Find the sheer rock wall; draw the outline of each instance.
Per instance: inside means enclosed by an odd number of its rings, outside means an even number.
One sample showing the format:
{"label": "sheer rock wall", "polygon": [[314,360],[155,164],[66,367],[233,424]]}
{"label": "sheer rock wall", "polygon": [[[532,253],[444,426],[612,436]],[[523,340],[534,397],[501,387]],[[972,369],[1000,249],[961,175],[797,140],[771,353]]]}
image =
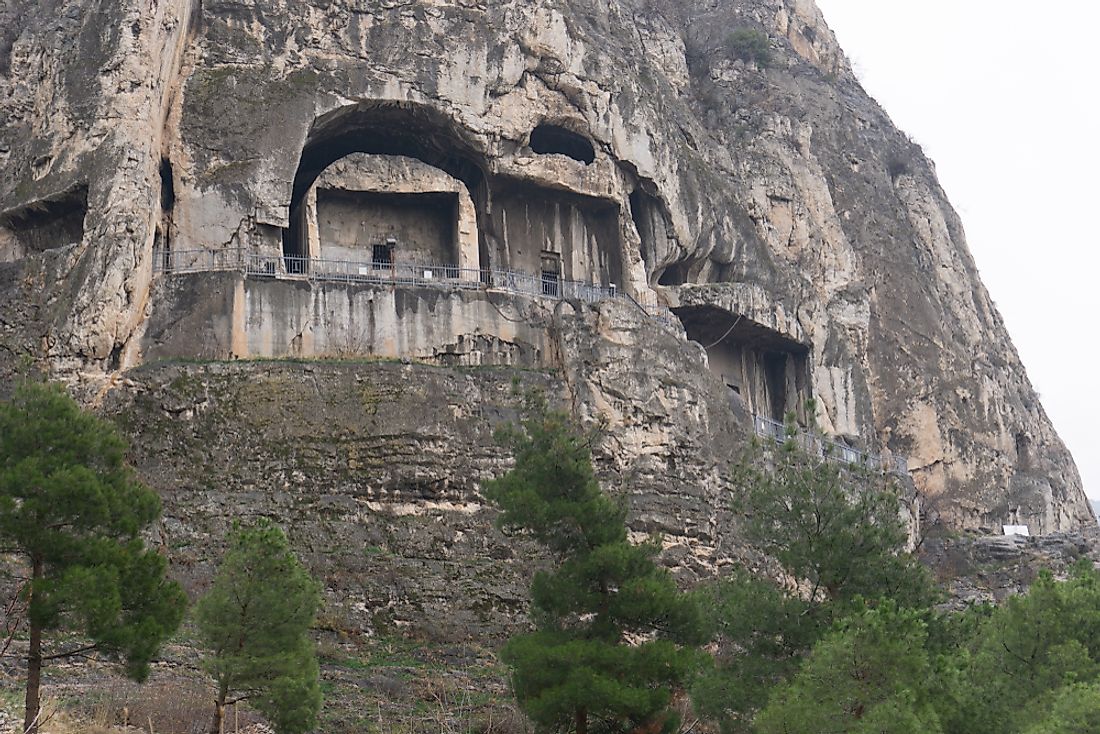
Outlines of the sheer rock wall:
{"label": "sheer rock wall", "polygon": [[[907,454],[930,523],[990,530],[1007,521],[1030,524],[1034,533],[1071,529],[1092,520],[1071,458],[1046,417],[969,255],[960,222],[936,181],[933,166],[860,87],[819,12],[810,0],[606,0],[418,0],[402,3],[343,0],[0,1],[0,263],[0,306],[0,372],[7,377],[33,363],[68,381],[89,400],[100,400],[145,358],[143,333],[157,305],[153,296],[153,246],[275,248],[289,223],[304,151],[323,156],[318,142],[356,135],[361,120],[398,149],[416,132],[419,155],[485,183],[474,197],[486,260],[500,258],[494,201],[519,188],[606,202],[617,214],[624,289],[674,299],[671,286],[689,286],[693,303],[722,302],[729,287],[758,291],[811,343],[812,379],[823,428],[859,445]],[[542,122],[554,122],[591,140],[596,158],[591,164],[531,152],[529,133]],[[726,37],[743,26],[768,34],[774,57],[768,68],[734,58]],[[605,341],[595,337],[562,342],[562,362],[580,373]],[[40,251],[44,233],[70,230],[74,212],[84,213],[79,240]],[[621,399],[578,405],[580,411],[630,409]],[[682,338],[659,349],[698,350]]]}

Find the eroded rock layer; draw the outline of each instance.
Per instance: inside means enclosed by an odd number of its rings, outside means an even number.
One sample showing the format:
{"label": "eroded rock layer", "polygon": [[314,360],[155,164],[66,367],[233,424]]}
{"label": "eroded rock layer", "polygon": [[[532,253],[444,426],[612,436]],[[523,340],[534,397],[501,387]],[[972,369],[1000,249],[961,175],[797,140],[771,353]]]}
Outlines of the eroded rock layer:
{"label": "eroded rock layer", "polygon": [[550,371],[491,366],[458,367],[361,360],[162,363],[134,369],[108,396],[103,408],[131,438],[136,469],[164,498],[164,518],[156,535],[173,559],[173,571],[194,591],[206,585],[233,517],[272,516],[285,527],[305,561],[326,584],[326,611],[341,629],[367,633],[401,630],[434,640],[499,639],[525,622],[530,575],[546,558],[534,543],[504,536],[492,526],[496,513],[480,496],[479,482],[505,472],[511,459],[493,439],[493,429],[518,420],[525,392],[538,389],[602,429],[595,454],[603,486],[629,506],[631,527],[638,537],[661,536],[664,560],[686,586],[752,560],[737,537],[726,467],[743,446],[724,387],[703,367],[701,351],[671,349],[678,336],[641,318],[610,314],[606,306],[548,314],[561,351],[584,350],[587,362]]}
{"label": "eroded rock layer", "polygon": [[[686,327],[675,337],[648,345],[645,363],[677,364],[676,351],[698,355],[692,336],[712,353],[696,365],[760,412],[779,414],[805,396],[818,399],[820,426],[854,446],[906,456],[929,523],[988,530],[1012,521],[1046,533],[1092,522],[1076,470],[1038,401],[969,254],[960,223],[936,181],[932,165],[861,89],[819,12],[810,0],[608,0],[418,0],[402,3],[341,0],[111,0],[3,0],[0,4],[0,264],[0,370],[7,377],[34,364],[70,381],[95,400],[151,355],[184,356],[333,356],[311,348],[344,329],[341,313],[406,313],[400,304],[324,308],[315,279],[327,251],[353,263],[352,276],[411,267],[418,278],[500,285],[499,272],[533,272],[551,298],[570,280],[594,283],[599,292],[671,307]],[[579,376],[608,338],[556,339],[536,333],[516,348],[513,328],[449,317],[445,344],[418,333],[418,360],[440,353],[490,353],[487,363],[519,364],[545,341],[561,351],[538,353],[534,366],[558,363]],[[196,253],[244,253],[246,283],[225,304],[245,311],[217,315],[196,285],[190,315],[181,312],[180,276],[154,270],[205,263]],[[197,313],[244,325],[213,348],[203,344],[201,330],[170,334],[161,327],[198,322]],[[729,40],[738,28],[766,36],[772,59],[753,59]],[[292,310],[271,310],[248,294],[267,288],[269,304],[309,287]],[[432,213],[429,243],[416,242],[409,208]],[[352,341],[342,351],[389,355],[400,338],[383,344]],[[644,410],[624,399],[578,406],[578,412]],[[668,469],[674,450],[658,443],[651,450],[656,473]],[[455,314],[486,295],[449,297]],[[410,322],[428,322],[432,307],[422,298]],[[686,397],[684,405],[728,398],[720,392]],[[194,354],[165,353],[167,343],[198,345]],[[430,181],[418,195],[405,189],[409,181]],[[491,356],[499,344],[514,352],[507,359]],[[620,308],[605,315],[612,332]]]}

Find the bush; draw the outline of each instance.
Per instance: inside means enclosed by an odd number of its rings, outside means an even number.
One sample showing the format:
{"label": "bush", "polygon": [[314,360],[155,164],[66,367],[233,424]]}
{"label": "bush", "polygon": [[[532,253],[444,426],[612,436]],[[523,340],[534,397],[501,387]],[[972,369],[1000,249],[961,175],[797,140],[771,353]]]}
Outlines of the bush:
{"label": "bush", "polygon": [[772,60],[772,53],[769,40],[766,34],[752,28],[739,28],[729,35],[727,41],[729,51],[732,57],[747,62],[753,62],[762,68],[769,66]]}

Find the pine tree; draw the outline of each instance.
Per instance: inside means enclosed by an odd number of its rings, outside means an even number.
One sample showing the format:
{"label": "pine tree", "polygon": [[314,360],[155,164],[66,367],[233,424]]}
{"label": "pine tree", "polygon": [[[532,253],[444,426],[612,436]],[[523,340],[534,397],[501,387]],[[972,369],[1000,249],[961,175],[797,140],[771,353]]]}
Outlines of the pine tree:
{"label": "pine tree", "polygon": [[754,731],[760,734],[785,734],[789,732],[832,732],[851,734],[935,734],[942,730],[933,704],[933,669],[926,651],[927,630],[920,611],[899,609],[894,603],[888,601],[875,608],[868,608],[843,620],[817,643],[797,674],[789,684],[778,687],[756,719]]}
{"label": "pine tree", "polygon": [[1100,683],[1100,574],[1086,558],[1072,568],[1068,579],[1057,582],[1049,570],[1044,569],[1026,594],[1010,597],[983,621],[957,662],[959,672],[945,698],[945,719],[950,730],[978,734],[1009,731],[1019,722],[1033,718],[1036,712],[1050,711],[1051,697],[1064,685],[1076,682]]}
{"label": "pine tree", "polygon": [[914,557],[904,552],[906,533],[899,515],[900,502],[889,479],[845,468],[804,451],[795,440],[787,440],[768,460],[760,454],[751,454],[733,467],[732,478],[739,497],[736,508],[744,517],[744,537],[756,548],[776,559],[790,576],[812,584],[810,598],[841,601],[857,597],[890,597],[905,606],[916,607],[931,604],[934,595],[928,574]]}
{"label": "pine tree", "polygon": [[486,495],[502,509],[499,524],[507,530],[525,532],[548,548],[557,562],[553,570],[536,574],[531,591],[537,630],[511,638],[502,651],[502,659],[511,667],[514,692],[528,716],[544,731],[573,731],[579,734],[624,732],[644,728],[652,731],[673,730],[677,719],[668,711],[674,689],[681,686],[700,661],[696,646],[704,640],[700,611],[692,598],[679,592],[669,574],[652,560],[660,547],[654,542],[635,545],[628,541],[624,510],[601,491],[593,471],[588,438],[578,433],[564,414],[549,411],[541,398],[532,398],[522,430],[507,431],[503,437],[515,453],[515,468],[485,487]]}
{"label": "pine tree", "polygon": [[773,688],[794,674],[815,643],[840,617],[886,598],[905,608],[928,610],[936,596],[929,574],[914,557],[904,552],[906,533],[899,516],[899,499],[887,479],[842,468],[804,450],[793,438],[766,455],[755,446],[733,469],[730,477],[736,489],[735,509],[743,516],[743,535],[755,548],[777,560],[786,575],[805,584],[806,594],[793,595],[769,581],[738,572],[716,584],[711,609],[722,650],[716,667],[708,671],[694,684],[693,697],[698,710],[718,721],[724,734],[751,730],[753,713],[765,704]]}
{"label": "pine tree", "polygon": [[[19,389],[12,400],[0,405],[0,547],[25,559],[30,575],[22,591],[29,634],[24,730],[32,734],[38,731],[42,667],[49,661],[94,651],[123,658],[128,676],[141,682],[147,675],[150,661],[164,641],[179,627],[187,601],[179,585],[165,579],[165,558],[145,548],[139,534],[159,516],[159,500],[155,494],[137,481],[125,462],[126,445],[110,424],[85,412],[59,387],[28,385]],[[74,632],[85,641],[63,650],[50,646],[49,634],[64,631]]]}
{"label": "pine tree", "polygon": [[252,527],[235,527],[229,541],[229,547],[211,588],[196,605],[196,618],[202,641],[210,653],[206,665],[217,686],[212,734],[221,734],[225,706],[246,700],[272,723],[279,734],[300,734],[314,728],[321,705],[318,663],[309,630],[320,604],[320,588],[296,558],[282,530],[268,520],[261,520]]}
{"label": "pine tree", "polygon": [[1024,734],[1094,734],[1100,731],[1100,682],[1094,681],[1090,683],[1069,684],[1057,690],[1051,698],[1049,705],[1043,706],[1040,710],[1045,714],[1040,722],[1024,730]]}

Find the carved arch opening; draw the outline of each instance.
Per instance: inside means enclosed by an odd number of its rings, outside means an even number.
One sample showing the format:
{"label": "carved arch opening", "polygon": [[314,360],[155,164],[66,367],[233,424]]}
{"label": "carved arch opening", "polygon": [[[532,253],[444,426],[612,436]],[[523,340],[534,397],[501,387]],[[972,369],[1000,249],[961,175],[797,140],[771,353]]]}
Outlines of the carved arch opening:
{"label": "carved arch opening", "polygon": [[305,215],[307,195],[323,172],[335,162],[358,153],[376,156],[411,158],[438,169],[463,183],[474,205],[478,234],[478,261],[481,268],[489,267],[489,248],[487,237],[489,198],[485,157],[478,150],[465,130],[440,111],[425,105],[401,102],[351,104],[318,117],[311,128],[302,152],[293,184],[288,226],[283,232],[283,254],[288,258],[308,258]]}

